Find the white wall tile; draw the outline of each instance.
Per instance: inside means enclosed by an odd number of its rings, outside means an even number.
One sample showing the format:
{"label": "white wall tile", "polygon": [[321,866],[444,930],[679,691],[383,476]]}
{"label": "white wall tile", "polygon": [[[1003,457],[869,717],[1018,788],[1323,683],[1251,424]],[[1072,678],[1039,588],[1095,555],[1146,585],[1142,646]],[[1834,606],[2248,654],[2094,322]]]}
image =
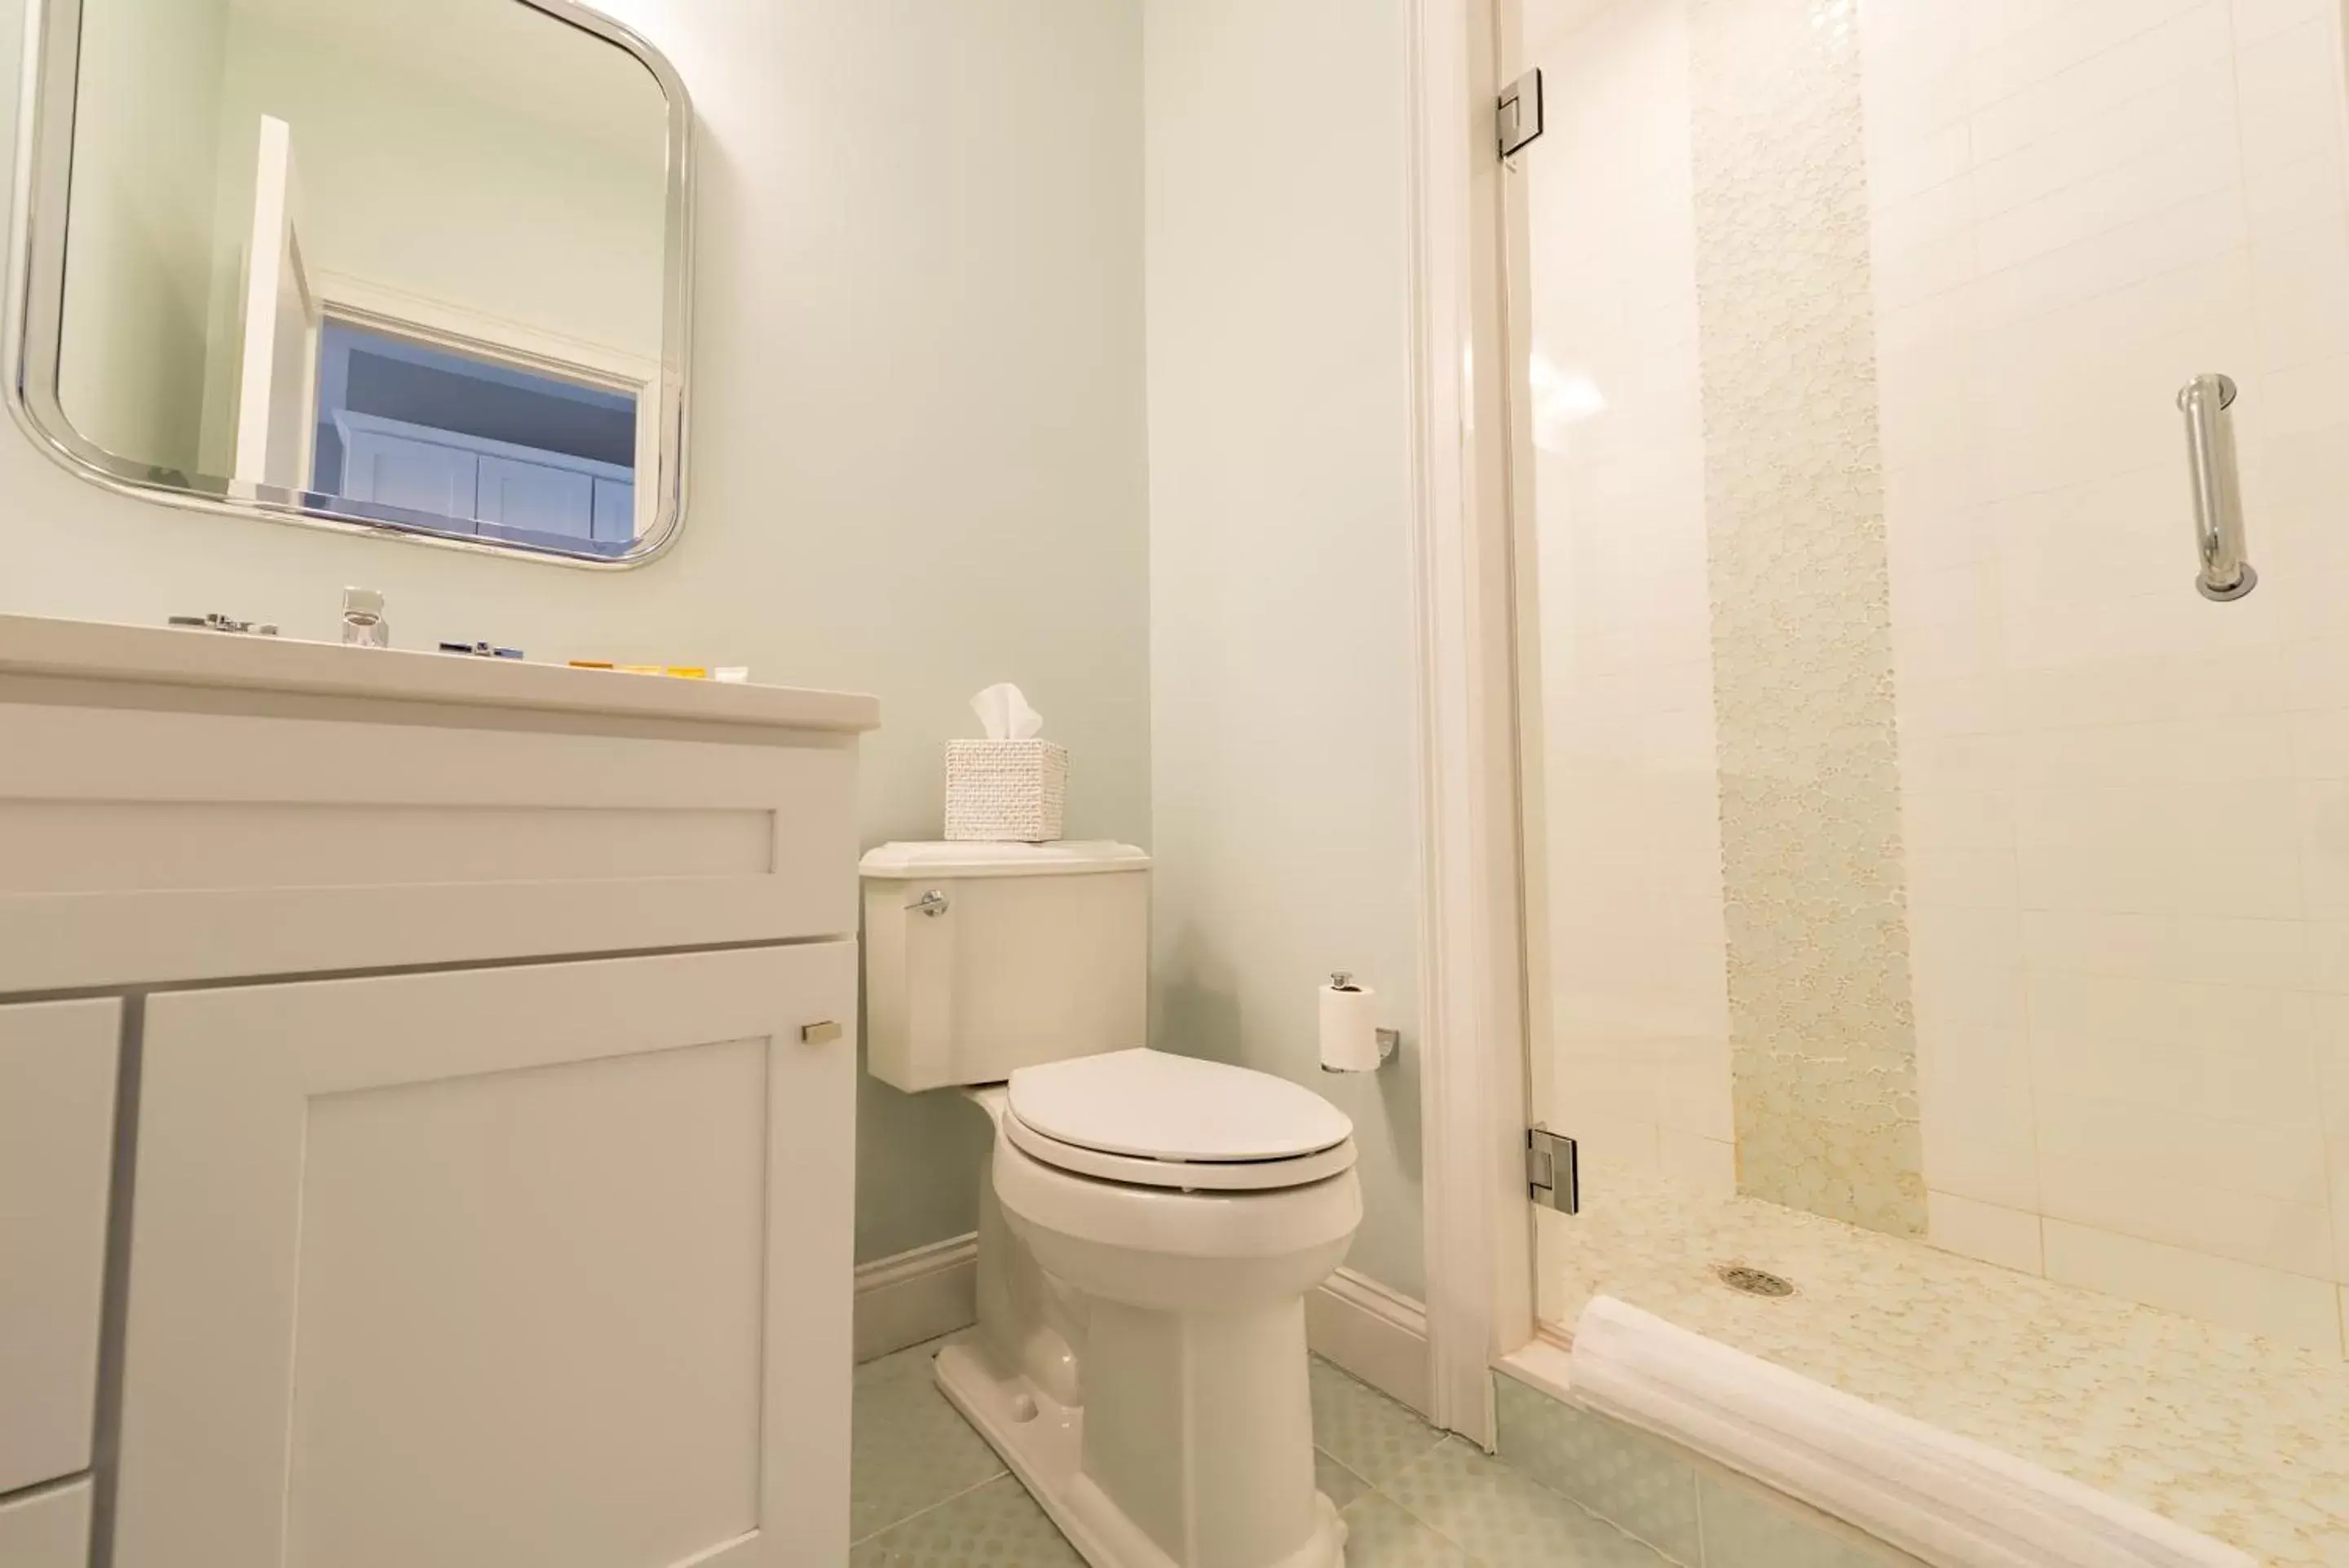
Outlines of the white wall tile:
{"label": "white wall tile", "polygon": [[[2277,1205],[2324,1206],[2327,1189],[2323,1139],[2313,1115],[2298,1128],[2158,1104],[2153,1095],[2139,1098],[2086,1096],[2046,1084],[2043,1067],[2036,1100],[2043,1185],[2054,1188],[2054,1162],[2060,1157],[2077,1163],[2082,1177],[2141,1191],[2158,1182],[2258,1199]],[[2152,1215],[2177,1205],[2146,1203],[2144,1224],[2128,1227],[2148,1234],[2161,1222]],[[2322,1265],[2309,1263],[2309,1272],[2323,1272]]]}
{"label": "white wall tile", "polygon": [[1736,1168],[1734,1146],[1731,1140],[1704,1137],[1665,1129],[1660,1138],[1660,1160],[1661,1175],[1712,1198],[1729,1198],[1736,1191]]}
{"label": "white wall tile", "polygon": [[2246,171],[2246,200],[2251,236],[2256,240],[2300,227],[2309,223],[2314,215],[2339,209],[2344,200],[2340,158],[2329,148],[2295,160],[2253,167]]}
{"label": "white wall tile", "polygon": [[[2349,1256],[2349,640],[2337,628],[2349,587],[2349,538],[2336,520],[2349,481],[2349,202],[2335,0],[1984,0],[1961,7],[1899,7],[1867,55],[1876,235],[1890,264],[1877,293],[1922,1130],[1935,1241],[2005,1262],[2037,1258],[2042,1214],[2049,1273],[2337,1350]],[[2190,592],[2173,392],[2188,375],[2216,368],[2244,384],[2237,421],[2263,590],[2221,616]],[[1949,97],[1962,80],[1963,120],[1892,100]]]}
{"label": "white wall tile", "polygon": [[2335,1231],[2335,1251],[2333,1278],[2349,1283],[2349,1137],[2333,1139],[2329,1147],[2332,1189],[2332,1210]]}
{"label": "white wall tile", "polygon": [[1731,1061],[1724,1021],[1723,1033],[1712,1038],[1672,1041],[1661,1052],[1657,1116],[1661,1131],[1668,1137],[1676,1134],[1730,1144],[1735,1138]]}
{"label": "white wall tile", "polygon": [[2003,1267],[2034,1274],[2043,1272],[2041,1219],[2036,1213],[1986,1204],[1951,1193],[1928,1190],[1928,1239],[1934,1246]]}
{"label": "white wall tile", "polygon": [[2201,1254],[2051,1219],[2043,1227],[2047,1277],[2233,1326],[2302,1346],[2340,1355],[2344,1343],[2338,1289],[2327,1282],[2214,1259]]}
{"label": "white wall tile", "polygon": [[1980,909],[2013,909],[2018,908],[2017,857],[2012,849],[1951,848],[1930,840],[1907,846],[1907,867],[1910,897],[1918,906]]}
{"label": "white wall tile", "polygon": [[2029,1141],[1997,1141],[1975,1136],[1971,1128],[1929,1107],[1922,1124],[1923,1164],[1927,1188],[2013,1209],[2038,1210],[2040,1192],[2035,1149]]}
{"label": "white wall tile", "polygon": [[2094,0],[2086,5],[2031,6],[2031,25],[2018,26],[1979,49],[1966,64],[1977,109],[1972,118],[1978,153],[1987,159],[2003,155],[2068,126],[2095,119],[2146,90],[2230,53],[2231,39],[2227,7],[2209,0]]}
{"label": "white wall tile", "polygon": [[2340,132],[2340,101],[2332,56],[2334,45],[2322,22],[2313,21],[2289,33],[2244,50],[2237,61],[2242,82],[2239,121],[2244,161],[2252,168],[2285,164],[2333,145]]}
{"label": "white wall tile", "polygon": [[[2349,535],[2336,521],[2349,482],[2349,185],[2332,0],[1879,0],[1861,29],[1909,926],[1931,1240],[1972,1256],[2338,1350],[2349,1314]],[[1546,55],[1570,132],[1537,164],[1537,306],[1552,357],[1606,389],[1607,412],[1556,432],[1539,457],[1547,802],[1557,1124],[1579,1132],[1593,1160],[1726,1191],[1734,1176],[1719,847],[1684,32],[1671,3],[1577,6]],[[2174,392],[2188,375],[2217,368],[2245,386],[2236,419],[2263,588],[2240,606],[2212,607],[2192,593]]]}
{"label": "white wall tile", "polygon": [[1549,996],[1547,1120],[1580,1137],[1594,1169],[1704,1174],[1712,1190],[1724,1167],[1703,1145],[1732,1136],[1699,352],[1697,338],[1687,38],[1682,6],[1669,3],[1543,8],[1552,122],[1545,158],[1529,162],[1534,350],[1560,375],[1585,376],[1607,400],[1596,417],[1547,425],[1536,407],[1540,710],[1547,934],[1541,962]]}
{"label": "white wall tile", "polygon": [[2336,1269],[2330,1210],[2319,1186],[2315,1202],[2290,1203],[2204,1185],[2190,1178],[2173,1177],[2138,1150],[2116,1160],[2110,1150],[2085,1152],[2043,1148],[2039,1155],[2041,1209],[2049,1217],[2179,1248],[2213,1260],[2224,1259],[2313,1278],[2333,1279]]}
{"label": "white wall tile", "polygon": [[2015,853],[2022,907],[2026,910],[2082,909],[2116,913],[2203,915],[2230,919],[2265,920],[2298,919],[2305,912],[2301,857],[2288,850],[2230,852],[2219,849],[2178,848],[2164,855],[2109,846],[2054,848],[2024,846]]}
{"label": "white wall tile", "polygon": [[2319,1086],[2318,1095],[2326,1136],[2335,1140],[2349,1139],[2349,998],[2323,997],[2312,1002],[2320,1018],[2320,1033],[2314,1052]]}
{"label": "white wall tile", "polygon": [[1609,1051],[1578,1044],[1562,1045],[1556,1054],[1558,1089],[1564,1105],[1621,1120],[1651,1123],[1657,1121],[1659,1062],[1636,1044],[1621,1044]]}
{"label": "white wall tile", "polygon": [[2327,19],[2335,0],[2231,0],[2234,26],[2239,46],[2254,46],[2288,31]]}
{"label": "white wall tile", "polygon": [[1661,1174],[1658,1131],[1652,1121],[1629,1121],[1578,1107],[1568,1102],[1553,1108],[1547,1118],[1547,1125],[1576,1138],[1578,1157],[1587,1176],[1619,1174],[1625,1177],[1653,1178]]}

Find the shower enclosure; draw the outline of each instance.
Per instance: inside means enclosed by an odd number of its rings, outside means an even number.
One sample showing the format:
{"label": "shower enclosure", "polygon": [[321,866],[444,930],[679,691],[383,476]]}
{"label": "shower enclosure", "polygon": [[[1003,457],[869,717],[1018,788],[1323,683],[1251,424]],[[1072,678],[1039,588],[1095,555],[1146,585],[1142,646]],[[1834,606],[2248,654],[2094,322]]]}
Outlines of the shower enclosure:
{"label": "shower enclosure", "polygon": [[2349,1563],[2349,233],[2341,0],[1517,0],[1500,8],[1500,79],[1539,69],[1545,125],[1504,174],[1527,1006],[1533,1116],[1578,1146],[1582,1211],[1537,1213],[1537,1316],[1559,1338],[1602,1293],[1875,1402],[1991,1443],[2283,1564]]}

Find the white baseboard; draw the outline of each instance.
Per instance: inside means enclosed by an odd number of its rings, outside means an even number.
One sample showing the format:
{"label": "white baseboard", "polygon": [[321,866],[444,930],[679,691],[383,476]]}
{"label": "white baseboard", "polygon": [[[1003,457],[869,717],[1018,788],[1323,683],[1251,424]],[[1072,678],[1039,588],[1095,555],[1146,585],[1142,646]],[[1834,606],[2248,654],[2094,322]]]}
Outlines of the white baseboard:
{"label": "white baseboard", "polygon": [[1311,1349],[1362,1381],[1423,1414],[1431,1407],[1432,1382],[1424,1305],[1342,1267],[1307,1298],[1308,1337]]}
{"label": "white baseboard", "polygon": [[854,1358],[859,1364],[971,1325],[975,1322],[976,1234],[968,1234],[857,1266],[855,1271],[854,1324]]}

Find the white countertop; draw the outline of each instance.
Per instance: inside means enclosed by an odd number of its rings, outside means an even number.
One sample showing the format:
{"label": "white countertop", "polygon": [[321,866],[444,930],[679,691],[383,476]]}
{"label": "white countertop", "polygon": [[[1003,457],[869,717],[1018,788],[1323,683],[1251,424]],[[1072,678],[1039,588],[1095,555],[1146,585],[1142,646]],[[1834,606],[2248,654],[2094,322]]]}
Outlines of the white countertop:
{"label": "white countertop", "polygon": [[710,723],[849,732],[878,728],[880,704],[871,696],[692,679],[461,655],[357,648],[280,637],[0,615],[0,675],[16,675],[559,711],[661,717]]}

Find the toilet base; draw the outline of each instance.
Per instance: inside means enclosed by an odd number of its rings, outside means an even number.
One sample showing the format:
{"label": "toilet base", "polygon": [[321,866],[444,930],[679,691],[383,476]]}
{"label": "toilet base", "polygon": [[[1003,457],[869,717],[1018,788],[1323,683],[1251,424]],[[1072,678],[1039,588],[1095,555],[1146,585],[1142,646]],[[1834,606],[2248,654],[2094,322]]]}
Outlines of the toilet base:
{"label": "toilet base", "polygon": [[[936,1379],[947,1398],[981,1435],[1092,1568],[1182,1568],[1133,1524],[1081,1470],[1083,1409],[1060,1403],[1017,1372],[999,1365],[980,1333],[969,1330],[947,1343],[936,1359]],[[1316,1494],[1319,1523],[1302,1549],[1262,1568],[1343,1568],[1346,1529],[1326,1495]]]}

